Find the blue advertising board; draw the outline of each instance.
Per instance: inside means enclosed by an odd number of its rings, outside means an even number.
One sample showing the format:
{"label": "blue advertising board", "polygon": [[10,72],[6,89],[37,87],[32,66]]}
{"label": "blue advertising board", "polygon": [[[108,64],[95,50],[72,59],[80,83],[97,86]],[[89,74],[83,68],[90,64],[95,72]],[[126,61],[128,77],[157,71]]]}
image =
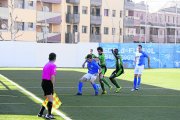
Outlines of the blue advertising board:
{"label": "blue advertising board", "polygon": [[[148,55],[150,57],[151,63],[151,68],[180,68],[180,44],[175,45],[173,44],[143,44],[145,43],[141,44],[143,47],[143,51],[145,51]],[[107,67],[112,68],[116,67],[115,66],[115,61],[114,57],[111,52],[111,49],[118,48],[123,60],[123,65],[124,63],[125,68],[133,68],[134,66],[135,52],[136,54],[138,44],[132,43],[125,43],[121,44],[115,43],[100,43],[99,46],[101,46],[104,50],[105,55],[106,57],[106,61]],[[146,59],[146,65],[145,65],[147,68],[147,61]]]}

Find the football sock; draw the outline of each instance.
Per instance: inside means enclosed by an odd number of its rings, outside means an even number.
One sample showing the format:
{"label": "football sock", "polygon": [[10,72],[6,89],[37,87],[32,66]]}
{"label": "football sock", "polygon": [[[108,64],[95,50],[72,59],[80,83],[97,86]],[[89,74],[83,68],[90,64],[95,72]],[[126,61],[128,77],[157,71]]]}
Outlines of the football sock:
{"label": "football sock", "polygon": [[141,77],[138,77],[138,83],[137,87],[139,87],[141,83]]}
{"label": "football sock", "polygon": [[134,77],[134,89],[136,89],[137,85],[137,77]]}
{"label": "football sock", "polygon": [[82,93],[83,82],[79,82],[78,87],[78,93]]}
{"label": "football sock", "polygon": [[110,79],[112,83],[117,87],[115,88],[120,88],[120,87],[115,79],[112,78]]}
{"label": "football sock", "polygon": [[98,92],[98,89],[96,84],[94,84],[96,83],[92,84],[93,88],[94,88],[95,92]]}
{"label": "football sock", "polygon": [[48,114],[51,115],[52,106],[52,102],[50,100],[47,104],[48,110]]}
{"label": "football sock", "polygon": [[45,107],[43,105],[40,110],[39,114],[43,114],[43,113],[45,109]]}
{"label": "football sock", "polygon": [[102,91],[105,91],[104,84],[101,80],[100,82],[100,86],[101,84]]}
{"label": "football sock", "polygon": [[109,87],[110,87],[110,85],[106,80],[105,78],[100,79]]}

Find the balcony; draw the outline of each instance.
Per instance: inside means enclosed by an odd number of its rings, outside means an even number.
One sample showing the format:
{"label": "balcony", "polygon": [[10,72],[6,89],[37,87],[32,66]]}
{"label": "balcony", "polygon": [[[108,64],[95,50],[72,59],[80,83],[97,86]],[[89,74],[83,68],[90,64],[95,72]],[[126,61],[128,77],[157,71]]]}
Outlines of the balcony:
{"label": "balcony", "polygon": [[67,3],[75,4],[79,4],[80,2],[80,0],[66,0]]}
{"label": "balcony", "polygon": [[148,25],[154,26],[165,27],[165,23],[156,23],[148,22],[147,25]]}
{"label": "balcony", "polygon": [[38,33],[37,34],[37,42],[42,43],[60,43],[61,41],[61,34],[59,33],[46,33],[40,32]]}
{"label": "balcony", "polygon": [[39,11],[37,13],[37,22],[44,23],[46,21],[48,23],[56,24],[60,24],[62,20],[61,19],[60,13],[49,12]]}
{"label": "balcony", "polygon": [[90,1],[92,6],[102,6],[102,0],[92,0]]}
{"label": "balcony", "polygon": [[100,16],[95,16],[91,15],[91,24],[98,25],[100,25],[102,22],[102,17]]}
{"label": "balcony", "polygon": [[175,27],[175,24],[173,23],[166,23],[166,26],[169,27]]}
{"label": "balcony", "polygon": [[101,40],[101,35],[99,35],[91,34],[90,37],[90,42],[99,42],[100,44]]}
{"label": "balcony", "polygon": [[150,35],[150,42],[157,43],[164,43],[165,41],[165,36],[163,35]]}
{"label": "balcony", "polygon": [[79,41],[79,33],[77,32],[75,33],[66,33],[65,36],[65,43],[78,43]]}
{"label": "balcony", "polygon": [[127,27],[140,26],[140,20],[135,19],[132,17],[126,17],[124,20],[124,26]]}
{"label": "balcony", "polygon": [[9,15],[9,13],[8,15],[9,11],[8,8],[4,7],[0,7],[0,18],[3,19],[8,19]]}
{"label": "balcony", "polygon": [[78,24],[80,21],[80,15],[78,14],[66,14],[66,22],[69,23],[74,24]]}
{"label": "balcony", "polygon": [[124,42],[128,43],[131,42],[144,42],[145,40],[145,35],[143,33],[142,35],[138,34],[139,35],[125,35],[124,38]]}
{"label": "balcony", "polygon": [[[59,4],[63,1],[61,0],[42,0],[42,2],[52,3],[57,4]],[[40,1],[41,0],[39,0],[39,1]]]}

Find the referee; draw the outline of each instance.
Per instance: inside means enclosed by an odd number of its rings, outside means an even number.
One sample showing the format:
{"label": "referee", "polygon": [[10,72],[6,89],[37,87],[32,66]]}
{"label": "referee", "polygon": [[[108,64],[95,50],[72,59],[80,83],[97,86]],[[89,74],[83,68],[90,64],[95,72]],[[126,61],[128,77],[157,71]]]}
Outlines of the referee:
{"label": "referee", "polygon": [[[41,85],[44,92],[45,99],[49,98],[48,99],[47,107],[48,109],[48,115],[47,113],[44,117],[47,119],[55,119],[53,115],[51,113],[53,102],[53,97],[54,87],[56,72],[56,65],[54,63],[56,60],[56,54],[54,53],[50,53],[49,56],[49,62],[43,67],[42,76],[42,83]],[[42,107],[39,113],[38,112],[38,117],[43,117],[43,113],[45,109],[45,108],[42,104]]]}

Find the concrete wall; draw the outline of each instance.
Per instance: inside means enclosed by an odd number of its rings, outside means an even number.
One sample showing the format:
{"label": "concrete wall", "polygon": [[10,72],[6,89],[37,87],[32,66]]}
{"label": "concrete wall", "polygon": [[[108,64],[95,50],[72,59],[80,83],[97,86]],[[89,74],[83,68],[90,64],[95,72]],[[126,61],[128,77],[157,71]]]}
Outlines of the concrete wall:
{"label": "concrete wall", "polygon": [[15,42],[11,41],[9,42],[0,42],[0,53],[1,57],[0,62],[0,67],[41,67],[48,62],[48,57],[49,53],[53,52],[57,54],[57,59],[56,63],[58,67],[81,67],[81,66],[84,61],[85,56],[89,53],[89,49],[94,49],[94,53],[97,54],[96,52],[96,48],[97,48],[99,44],[94,43],[90,44],[80,43],[82,44],[43,44],[31,42]]}

